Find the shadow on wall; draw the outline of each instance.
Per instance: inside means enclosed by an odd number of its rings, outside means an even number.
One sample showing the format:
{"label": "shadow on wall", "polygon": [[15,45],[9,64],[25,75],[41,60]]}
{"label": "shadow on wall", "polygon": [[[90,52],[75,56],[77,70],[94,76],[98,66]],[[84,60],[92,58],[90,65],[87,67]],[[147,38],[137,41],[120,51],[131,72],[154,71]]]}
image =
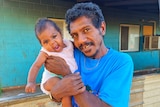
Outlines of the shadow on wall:
{"label": "shadow on wall", "polygon": [[160,73],[160,68],[152,68],[152,69],[138,70],[134,72],[134,76],[144,75],[149,74],[156,73]]}

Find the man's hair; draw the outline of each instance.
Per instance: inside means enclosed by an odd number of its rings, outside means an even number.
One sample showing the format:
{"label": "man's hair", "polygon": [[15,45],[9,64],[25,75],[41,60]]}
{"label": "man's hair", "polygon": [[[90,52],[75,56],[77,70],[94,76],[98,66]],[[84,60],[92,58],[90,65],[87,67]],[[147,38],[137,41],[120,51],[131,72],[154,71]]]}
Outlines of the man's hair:
{"label": "man's hair", "polygon": [[49,25],[50,25],[56,29],[60,34],[62,34],[61,31],[61,30],[54,21],[51,20],[47,18],[41,18],[37,20],[35,27],[35,32],[36,36],[38,39],[39,41],[38,35],[42,33],[47,27]]}
{"label": "man's hair", "polygon": [[88,2],[84,3],[78,3],[74,5],[71,9],[68,9],[65,16],[66,20],[67,28],[70,33],[70,23],[74,21],[78,18],[82,16],[84,16],[91,19],[93,25],[97,28],[99,28],[102,22],[103,20],[104,22],[104,17],[101,10],[98,5],[95,4],[91,2]]}

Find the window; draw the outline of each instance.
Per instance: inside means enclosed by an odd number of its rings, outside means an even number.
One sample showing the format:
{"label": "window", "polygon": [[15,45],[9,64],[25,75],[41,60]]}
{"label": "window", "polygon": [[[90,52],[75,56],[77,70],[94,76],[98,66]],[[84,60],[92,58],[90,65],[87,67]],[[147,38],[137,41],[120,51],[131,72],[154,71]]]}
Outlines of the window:
{"label": "window", "polygon": [[144,36],[144,50],[155,50],[160,49],[160,36]]}
{"label": "window", "polygon": [[153,34],[153,26],[145,25],[143,27],[143,35],[146,36],[152,36]]}
{"label": "window", "polygon": [[48,18],[54,21],[60,28],[62,32],[64,38],[66,39],[73,40],[69,33],[68,32],[67,27],[66,29],[66,24],[64,19],[58,19]]}
{"label": "window", "polygon": [[139,38],[140,34],[139,36],[140,30],[140,26],[138,25],[121,24],[120,27],[120,43],[119,41],[120,45],[119,43],[120,48],[119,46],[120,51],[125,51],[123,52],[127,51],[125,52],[130,51],[139,51]]}

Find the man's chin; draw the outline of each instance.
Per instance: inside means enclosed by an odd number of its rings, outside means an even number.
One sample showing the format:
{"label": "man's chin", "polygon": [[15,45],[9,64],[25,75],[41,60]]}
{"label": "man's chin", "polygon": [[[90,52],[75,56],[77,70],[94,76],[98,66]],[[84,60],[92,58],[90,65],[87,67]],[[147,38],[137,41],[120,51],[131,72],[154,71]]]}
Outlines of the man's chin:
{"label": "man's chin", "polygon": [[89,57],[93,57],[94,55],[90,53],[85,53],[84,52],[85,56]]}
{"label": "man's chin", "polygon": [[91,52],[85,53],[84,52],[85,56],[92,58],[96,58],[97,52],[94,53],[90,51]]}

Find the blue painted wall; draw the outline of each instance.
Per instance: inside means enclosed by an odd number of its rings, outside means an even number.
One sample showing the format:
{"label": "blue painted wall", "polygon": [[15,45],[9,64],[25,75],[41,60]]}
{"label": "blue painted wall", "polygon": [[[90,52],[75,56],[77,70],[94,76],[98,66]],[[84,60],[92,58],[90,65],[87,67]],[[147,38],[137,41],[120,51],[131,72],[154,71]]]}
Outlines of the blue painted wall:
{"label": "blue painted wall", "polygon": [[[40,49],[40,45],[35,36],[34,31],[34,25],[38,17],[46,17],[64,18],[65,13],[67,9],[71,7],[74,3],[66,1],[56,0],[18,0],[14,1],[8,0],[0,0],[0,57],[0,83],[2,87],[8,87],[24,85],[26,84],[27,75],[29,69],[36,57]],[[107,31],[104,40],[106,45],[115,49],[119,51],[119,25],[122,23],[138,24],[142,25],[143,23],[139,20],[143,18],[147,19],[151,15],[145,14],[141,14],[126,12],[122,12],[122,13],[118,10],[113,10],[103,8],[103,12],[105,16],[107,23]],[[159,62],[159,51],[143,51],[142,46],[140,46],[140,52],[128,52],[133,59],[135,66],[135,70],[144,69],[154,67],[160,67]],[[39,83],[41,79],[42,68],[39,74],[37,79],[37,83]],[[157,20],[158,16],[154,15],[154,20]],[[156,32],[160,32],[158,27]]]}
{"label": "blue painted wall", "polygon": [[[34,34],[34,27],[36,20],[40,17],[47,17],[64,18],[65,10],[73,5],[73,3],[65,3],[65,1],[63,1],[63,5],[62,7],[62,2],[59,0],[18,0],[14,1],[8,0],[0,0],[0,69],[0,83],[2,87],[10,87],[20,85],[25,85],[26,83],[28,72],[29,69],[36,57],[39,51],[40,47],[40,45]],[[42,69],[44,68],[42,68],[37,78],[37,83],[39,83],[41,79]]]}
{"label": "blue painted wall", "polygon": [[160,27],[158,24],[159,19],[157,18],[159,17],[158,14],[140,13],[127,11],[123,11],[111,9],[112,10],[104,8],[103,7],[103,11],[105,15],[107,24],[107,31],[105,37],[105,41],[104,39],[106,46],[107,46],[111,47],[117,50],[119,50],[119,42],[120,24],[133,24],[140,25],[140,42],[139,51],[135,52],[125,52],[127,53],[132,57],[134,64],[134,68],[135,70],[139,70],[153,68],[160,68],[160,50],[154,50],[144,51],[143,48],[143,41],[142,26],[145,25],[152,25],[153,23],[144,22],[140,21],[143,19],[147,21],[148,20],[152,20],[157,21],[156,32],[156,34],[160,34]]}

